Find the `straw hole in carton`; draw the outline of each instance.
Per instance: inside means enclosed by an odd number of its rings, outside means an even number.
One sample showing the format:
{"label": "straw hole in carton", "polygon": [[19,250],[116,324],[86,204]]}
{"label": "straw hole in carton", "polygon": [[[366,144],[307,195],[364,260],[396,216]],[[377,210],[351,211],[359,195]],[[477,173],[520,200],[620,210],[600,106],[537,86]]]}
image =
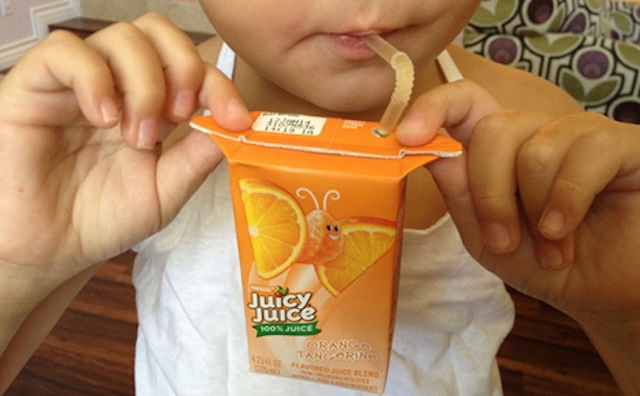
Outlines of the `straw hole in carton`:
{"label": "straw hole in carton", "polygon": [[372,129],[372,134],[376,137],[384,138],[389,136],[389,133],[378,127],[376,127]]}

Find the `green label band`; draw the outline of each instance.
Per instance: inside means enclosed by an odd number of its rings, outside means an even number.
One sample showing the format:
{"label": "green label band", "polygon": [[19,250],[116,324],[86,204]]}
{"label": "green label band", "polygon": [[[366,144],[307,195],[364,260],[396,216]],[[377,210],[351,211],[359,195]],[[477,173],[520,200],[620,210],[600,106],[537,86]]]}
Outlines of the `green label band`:
{"label": "green label band", "polygon": [[257,330],[257,337],[277,335],[296,336],[307,336],[319,334],[322,330],[317,328],[317,322],[313,322],[311,323],[275,323],[255,325],[252,327]]}

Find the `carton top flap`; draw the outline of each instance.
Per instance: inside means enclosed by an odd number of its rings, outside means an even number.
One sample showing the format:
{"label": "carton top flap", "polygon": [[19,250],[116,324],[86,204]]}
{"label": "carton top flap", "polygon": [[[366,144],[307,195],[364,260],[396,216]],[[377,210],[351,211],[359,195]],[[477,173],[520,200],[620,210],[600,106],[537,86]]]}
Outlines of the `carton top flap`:
{"label": "carton top flap", "polygon": [[373,131],[377,123],[291,114],[264,112],[251,112],[253,121],[252,128],[243,132],[234,132],[226,130],[219,126],[211,116],[201,116],[194,118],[191,122],[192,127],[203,132],[243,144],[283,149],[335,155],[393,160],[402,158],[408,155],[425,155],[441,157],[454,157],[462,154],[462,147],[460,143],[450,138],[440,135],[425,145],[411,147],[402,145],[393,137],[382,138],[375,135]]}

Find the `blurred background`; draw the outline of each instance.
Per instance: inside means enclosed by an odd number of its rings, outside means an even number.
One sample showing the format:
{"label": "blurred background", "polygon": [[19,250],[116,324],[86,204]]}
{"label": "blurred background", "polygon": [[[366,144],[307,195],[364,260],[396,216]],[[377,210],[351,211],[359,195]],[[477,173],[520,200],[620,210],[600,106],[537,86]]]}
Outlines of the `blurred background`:
{"label": "blurred background", "polygon": [[186,31],[212,33],[213,30],[196,0],[0,0],[0,71],[5,70],[14,65],[21,56],[32,46],[48,34],[50,25],[59,23],[80,17],[108,21],[130,21],[149,11],[159,12],[169,17],[173,22]]}
{"label": "blurred background", "polygon": [[640,124],[640,0],[482,0],[480,6],[464,33],[463,44],[471,51],[500,63],[525,70],[538,75],[558,85],[574,97],[586,110],[603,114],[619,121]]}

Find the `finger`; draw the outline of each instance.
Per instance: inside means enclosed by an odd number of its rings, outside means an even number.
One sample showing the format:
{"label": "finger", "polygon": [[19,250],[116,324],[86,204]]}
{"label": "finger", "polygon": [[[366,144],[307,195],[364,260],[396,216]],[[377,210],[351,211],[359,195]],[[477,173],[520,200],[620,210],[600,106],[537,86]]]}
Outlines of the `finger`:
{"label": "finger", "polygon": [[540,114],[515,110],[506,110],[491,114],[478,121],[469,142],[468,157],[469,178],[470,182],[469,187],[485,244],[493,253],[505,253],[514,251],[520,245],[521,237],[520,211],[518,197],[518,187],[516,177],[516,158],[521,146],[527,141],[544,122],[545,117]]}
{"label": "finger", "polygon": [[165,87],[164,74],[161,62],[153,46],[143,32],[133,24],[123,23],[118,23],[91,36],[87,40],[106,60],[113,74],[117,89],[122,94],[123,100],[122,131],[124,139],[130,146],[147,149],[154,148],[157,140],[158,132],[158,120],[164,106],[165,98]]}
{"label": "finger", "polygon": [[229,130],[236,131],[242,131],[246,130],[251,126],[252,120],[245,104],[240,94],[235,86],[222,72],[207,64],[203,87],[200,93],[199,102],[202,106],[210,110],[219,125]]}
{"label": "finger", "polygon": [[566,151],[574,139],[567,133],[558,137],[563,139],[551,139],[549,134],[550,126],[542,127],[538,135],[525,143],[520,150],[516,162],[518,188],[523,210],[528,220],[528,227],[535,249],[535,254],[542,265],[547,268],[561,268],[573,258],[572,247],[567,245],[568,241],[563,243],[561,240],[553,241],[546,239],[540,232],[539,226],[540,216],[547,200],[558,170],[565,156]]}
{"label": "finger", "polygon": [[[594,114],[586,116],[577,121],[572,117],[567,118],[560,124],[556,126],[557,134],[562,134],[567,125],[571,125],[581,133],[573,133],[574,137],[566,143],[566,153],[558,165],[557,175],[549,184],[548,196],[540,210],[539,230],[544,237],[553,240],[560,240],[573,233],[582,221],[592,205],[597,195],[606,189],[622,189],[626,187],[620,182],[615,183],[616,178],[637,172],[640,165],[637,152],[640,142],[637,132],[627,134],[620,129],[612,128],[613,121]],[[637,144],[620,144],[622,136],[627,142],[636,140]]]}
{"label": "finger", "polygon": [[[520,241],[520,229],[517,203],[514,195],[515,177],[513,169],[514,159],[514,146],[521,144],[524,135],[515,133],[505,133],[505,126],[512,126],[507,116],[489,118],[485,116],[500,110],[500,107],[490,95],[473,83],[462,81],[440,87],[420,97],[412,107],[398,131],[398,139],[405,144],[417,144],[427,142],[439,128],[445,127],[452,136],[461,140],[467,149],[466,159],[468,166],[461,161],[442,160],[431,163],[429,167],[447,203],[448,208],[457,224],[463,222],[469,227],[474,223],[472,234],[482,234],[487,246],[495,252],[513,251]],[[494,141],[498,138],[502,140],[498,143]]]}
{"label": "finger", "polygon": [[465,80],[440,86],[419,97],[408,110],[406,116],[399,126],[397,132],[397,137],[401,144],[412,146],[424,144],[431,140],[443,127],[456,139],[467,145],[477,122],[486,115],[501,109],[498,103],[485,91],[476,84]]}
{"label": "finger", "polygon": [[[464,80],[440,86],[418,98],[408,111],[397,131],[398,140],[404,145],[417,145],[426,143],[443,128],[467,147],[475,125],[482,117],[499,109],[499,105],[477,85]],[[485,248],[482,243],[480,226],[477,218],[469,185],[469,177],[467,165],[468,155],[466,151],[461,157],[431,162],[427,167],[437,184],[452,218],[456,224],[467,249],[476,258],[482,256]]]}
{"label": "finger", "polygon": [[553,289],[556,285],[557,279],[550,279],[545,271],[533,257],[534,246],[529,234],[523,235],[520,245],[516,251],[511,253],[494,254],[488,249],[482,238],[482,232],[470,191],[467,187],[469,183],[466,168],[466,161],[464,156],[433,162],[427,166],[436,179],[447,186],[440,189],[446,191],[445,199],[451,216],[455,223],[467,251],[484,267],[518,290],[543,294],[537,290]]}
{"label": "finger", "polygon": [[556,269],[565,267],[574,261],[574,243],[573,232],[583,220],[595,198],[620,171],[621,146],[605,129],[596,124],[599,116],[584,115],[563,117],[548,124],[532,139],[523,146],[518,158],[519,184],[523,206],[531,225],[531,232],[538,258],[544,267]]}
{"label": "finger", "polygon": [[[0,95],[0,108],[5,122],[53,126],[66,126],[74,122],[82,114],[94,125],[105,128],[114,126],[119,119],[119,114],[114,96],[114,84],[110,70],[104,59],[76,35],[63,31],[54,31],[24,56],[5,78],[2,88],[12,90],[5,95]],[[83,68],[78,68],[77,64],[82,64]]]}
{"label": "finger", "polygon": [[188,119],[193,113],[197,105],[196,100],[205,75],[205,66],[194,44],[187,34],[180,30],[167,19],[159,14],[151,13],[140,18],[134,22],[147,36],[157,53],[164,71],[166,86],[166,99],[164,111],[164,116],[175,123],[182,122]]}
{"label": "finger", "polygon": [[481,235],[481,229],[475,211],[469,185],[466,154],[464,152],[460,157],[450,158],[431,162],[427,167],[438,187],[442,195],[450,215],[457,227],[466,248],[472,256],[477,259],[482,256],[485,247],[481,239],[477,236]]}
{"label": "finger", "polygon": [[162,226],[167,225],[177,214],[180,209],[222,159],[224,155],[207,135],[197,131],[192,131],[183,138],[172,144],[170,148],[162,154],[158,163],[158,184],[157,188],[160,202],[162,218]]}

